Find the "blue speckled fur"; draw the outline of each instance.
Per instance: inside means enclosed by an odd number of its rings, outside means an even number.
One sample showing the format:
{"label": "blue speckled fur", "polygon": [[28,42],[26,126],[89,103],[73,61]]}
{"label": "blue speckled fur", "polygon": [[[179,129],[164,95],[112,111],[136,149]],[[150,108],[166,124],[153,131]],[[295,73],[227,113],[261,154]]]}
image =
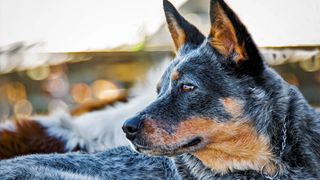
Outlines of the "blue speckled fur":
{"label": "blue speckled fur", "polygon": [[[230,97],[241,100],[243,104],[243,114],[250,122],[258,134],[262,134],[269,139],[272,153],[281,164],[283,169],[276,179],[320,179],[320,114],[308,104],[297,88],[288,84],[271,68],[265,64],[250,35],[233,12],[222,0],[211,0],[211,6],[217,6],[222,8],[236,30],[237,40],[242,43],[246,51],[247,58],[241,62],[233,61],[238,54],[234,53],[227,57],[218,52],[210,43],[212,37],[205,38],[197,29],[186,21],[167,0],[164,0],[164,7],[168,23],[177,25],[186,32],[186,42],[179,49],[176,57],[163,75],[161,84],[158,89],[158,96],[156,100],[129,121],[143,121],[148,118],[162,122],[162,128],[172,128],[173,135],[175,126],[193,116],[203,117],[223,123],[230,120],[230,116],[218,99]],[[0,176],[2,180],[11,179],[123,179],[127,180],[138,179],[171,179],[199,179],[203,180],[210,179],[265,179],[261,172],[249,169],[245,170],[233,170],[224,174],[218,173],[207,167],[193,155],[191,151],[177,153],[180,147],[183,151],[186,146],[175,146],[176,149],[169,149],[167,143],[157,147],[145,140],[148,135],[141,133],[130,138],[133,145],[142,152],[148,154],[153,151],[163,155],[174,156],[174,160],[167,157],[158,157],[143,155],[131,150],[127,147],[122,147],[94,154],[78,153],[39,155],[26,156],[0,161]],[[198,88],[190,93],[181,93],[181,83],[191,84]],[[282,150],[283,136],[283,127],[285,123],[287,131],[284,151]],[[180,71],[180,79],[175,81],[171,78],[174,70]],[[215,12],[211,12],[211,18],[215,18]]]}
{"label": "blue speckled fur", "polygon": [[96,153],[92,154],[82,153],[55,154],[41,155],[34,155],[16,158],[8,160],[0,161],[0,176],[2,180],[7,179],[147,179],[153,180],[160,179],[179,179],[179,176],[175,168],[173,161],[164,157],[150,157],[134,152],[129,147],[120,147],[104,152]]}

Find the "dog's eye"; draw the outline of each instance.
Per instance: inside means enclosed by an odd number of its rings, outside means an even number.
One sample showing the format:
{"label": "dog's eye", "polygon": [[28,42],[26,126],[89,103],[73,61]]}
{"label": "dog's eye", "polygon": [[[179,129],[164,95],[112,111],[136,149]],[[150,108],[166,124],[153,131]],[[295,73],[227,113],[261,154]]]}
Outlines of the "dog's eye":
{"label": "dog's eye", "polygon": [[195,88],[195,86],[188,84],[182,84],[181,86],[181,90],[184,92],[189,92],[194,90]]}

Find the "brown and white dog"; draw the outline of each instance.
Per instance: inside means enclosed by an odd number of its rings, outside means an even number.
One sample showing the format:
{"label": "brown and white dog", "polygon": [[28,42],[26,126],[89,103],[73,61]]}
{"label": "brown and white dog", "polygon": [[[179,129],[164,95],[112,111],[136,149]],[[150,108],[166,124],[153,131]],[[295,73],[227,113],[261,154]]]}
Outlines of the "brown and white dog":
{"label": "brown and white dog", "polygon": [[119,130],[126,119],[132,116],[137,112],[144,108],[144,106],[154,100],[156,95],[155,87],[157,82],[164,70],[168,63],[166,62],[156,70],[152,70],[146,75],[146,79],[138,83],[133,89],[130,94],[131,98],[128,103],[120,102],[101,110],[85,113],[79,116],[74,117],[68,112],[62,111],[58,111],[48,116],[35,116],[28,119],[21,119],[14,121],[10,121],[0,124],[0,159],[6,159],[21,155],[40,153],[61,153],[80,150],[82,151],[93,152],[129,144],[122,131]]}

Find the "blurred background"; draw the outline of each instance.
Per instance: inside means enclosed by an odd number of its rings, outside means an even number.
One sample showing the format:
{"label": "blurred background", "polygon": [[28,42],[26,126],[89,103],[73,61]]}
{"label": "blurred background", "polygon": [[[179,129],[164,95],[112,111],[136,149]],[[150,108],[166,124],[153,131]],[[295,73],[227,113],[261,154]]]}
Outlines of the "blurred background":
{"label": "blurred background", "polygon": [[[93,103],[95,108],[117,101],[126,101],[127,90],[131,88],[137,80],[141,79],[149,68],[158,64],[162,61],[174,57],[173,45],[165,24],[162,8],[162,0],[76,0],[57,0],[53,1],[37,0],[0,0],[0,120],[16,117],[25,117],[35,114],[45,114],[57,108],[64,108],[70,110],[74,116],[82,113],[82,109],[91,108]],[[267,62],[277,70],[286,80],[300,89],[310,103],[315,106],[320,106],[320,0],[240,0],[226,0],[231,7],[236,11],[242,20],[246,24]],[[187,19],[199,27],[206,35],[209,30],[209,20],[208,16],[209,0],[171,0]]]}

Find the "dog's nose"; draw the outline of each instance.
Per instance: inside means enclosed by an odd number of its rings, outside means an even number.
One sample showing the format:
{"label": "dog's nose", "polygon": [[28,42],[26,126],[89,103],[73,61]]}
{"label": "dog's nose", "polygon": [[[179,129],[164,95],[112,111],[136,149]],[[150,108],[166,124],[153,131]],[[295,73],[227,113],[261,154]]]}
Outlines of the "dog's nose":
{"label": "dog's nose", "polygon": [[143,128],[143,120],[138,117],[133,117],[133,118],[126,120],[122,127],[122,128],[125,133],[127,138],[132,141],[133,140],[134,140],[139,131]]}

